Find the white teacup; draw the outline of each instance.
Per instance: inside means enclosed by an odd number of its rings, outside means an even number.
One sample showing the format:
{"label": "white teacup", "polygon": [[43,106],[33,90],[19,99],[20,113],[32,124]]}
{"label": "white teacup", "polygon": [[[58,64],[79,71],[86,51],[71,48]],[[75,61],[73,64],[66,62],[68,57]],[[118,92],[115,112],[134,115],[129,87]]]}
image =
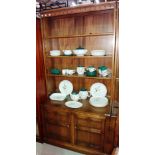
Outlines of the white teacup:
{"label": "white teacup", "polygon": [[80,67],[77,67],[77,73],[80,75],[84,75],[85,69],[86,68],[82,66],[78,66]]}
{"label": "white teacup", "polygon": [[75,70],[69,70],[66,72],[70,75],[74,74],[75,72]]}
{"label": "white teacup", "polygon": [[67,75],[68,73],[68,69],[62,69],[62,73],[63,75]]}

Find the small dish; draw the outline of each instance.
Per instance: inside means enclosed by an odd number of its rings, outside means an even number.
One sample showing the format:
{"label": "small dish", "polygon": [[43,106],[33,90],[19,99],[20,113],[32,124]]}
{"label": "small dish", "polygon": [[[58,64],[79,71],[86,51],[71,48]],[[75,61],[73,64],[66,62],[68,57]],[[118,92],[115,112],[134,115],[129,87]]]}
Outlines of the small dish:
{"label": "small dish", "polygon": [[90,104],[95,107],[103,107],[107,106],[108,102],[108,99],[105,97],[91,97],[89,101]]}
{"label": "small dish", "polygon": [[92,50],[91,53],[92,56],[104,56],[106,54],[105,51],[106,50]]}
{"label": "small dish", "polygon": [[50,53],[51,56],[60,56],[61,53],[60,50],[51,50]]}
{"label": "small dish", "polygon": [[62,101],[66,98],[66,95],[61,93],[54,93],[49,96],[49,97],[51,100]]}
{"label": "small dish", "polygon": [[69,102],[65,102],[65,105],[70,108],[79,108],[83,106],[84,105],[80,102],[74,101],[67,101]]}
{"label": "small dish", "polygon": [[67,56],[71,56],[72,54],[72,50],[63,50],[64,55]]}

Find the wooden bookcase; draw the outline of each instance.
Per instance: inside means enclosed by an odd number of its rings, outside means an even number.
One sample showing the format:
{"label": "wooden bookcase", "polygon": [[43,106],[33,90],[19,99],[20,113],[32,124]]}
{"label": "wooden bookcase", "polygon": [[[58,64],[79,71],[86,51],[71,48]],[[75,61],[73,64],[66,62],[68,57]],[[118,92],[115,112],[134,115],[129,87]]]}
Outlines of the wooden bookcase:
{"label": "wooden bookcase", "polygon": [[[110,154],[114,147],[116,122],[117,116],[111,116],[111,105],[114,103],[115,97],[116,66],[116,34],[117,12],[117,7],[116,2],[107,2],[103,3],[90,5],[86,5],[79,7],[57,9],[57,10],[44,11],[41,15],[41,20],[43,44],[43,49],[46,83],[47,101],[42,106],[42,111],[44,118],[44,141],[48,143],[67,148],[80,152],[96,155],[102,155],[105,153]],[[49,96],[51,93],[58,92],[59,82],[65,79],[71,81],[75,91],[79,91],[83,87],[89,90],[92,84],[96,82],[100,82],[106,85],[108,91],[107,96],[109,100],[108,106],[101,108],[95,108],[90,105],[88,100],[80,101],[83,103],[83,107],[78,109],[71,109],[65,106],[63,102],[53,101],[49,100]],[[55,68],[62,69],[66,68],[75,69],[80,65],[87,67],[92,65],[96,68],[102,65],[106,66],[112,70],[112,76],[104,78],[99,76],[95,77],[79,76],[75,74],[71,76],[59,75],[54,75],[50,74],[50,69]],[[73,50],[80,46],[85,47],[88,51],[86,56],[62,56],[53,57],[49,55],[49,51],[56,49],[60,50],[69,49]],[[90,50],[101,49],[106,50],[106,56],[90,56]]]}

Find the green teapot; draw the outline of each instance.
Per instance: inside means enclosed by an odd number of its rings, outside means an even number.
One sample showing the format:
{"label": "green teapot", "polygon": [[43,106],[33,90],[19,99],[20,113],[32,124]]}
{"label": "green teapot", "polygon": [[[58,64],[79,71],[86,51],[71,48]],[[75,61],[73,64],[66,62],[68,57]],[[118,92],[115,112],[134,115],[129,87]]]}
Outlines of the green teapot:
{"label": "green teapot", "polygon": [[97,74],[96,68],[94,66],[90,66],[86,68],[86,75],[92,77],[96,76]]}

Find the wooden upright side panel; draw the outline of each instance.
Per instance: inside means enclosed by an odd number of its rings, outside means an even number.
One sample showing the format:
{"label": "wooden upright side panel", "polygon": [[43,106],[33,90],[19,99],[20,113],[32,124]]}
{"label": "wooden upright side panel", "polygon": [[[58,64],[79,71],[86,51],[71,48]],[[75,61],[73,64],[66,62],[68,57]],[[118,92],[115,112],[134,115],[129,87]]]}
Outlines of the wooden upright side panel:
{"label": "wooden upright side panel", "polygon": [[41,141],[43,138],[42,125],[42,121],[41,108],[40,106],[43,102],[44,104],[45,98],[45,84],[44,67],[43,58],[42,47],[42,43],[40,23],[40,19],[36,19],[36,113],[37,121],[39,132],[39,137]]}

